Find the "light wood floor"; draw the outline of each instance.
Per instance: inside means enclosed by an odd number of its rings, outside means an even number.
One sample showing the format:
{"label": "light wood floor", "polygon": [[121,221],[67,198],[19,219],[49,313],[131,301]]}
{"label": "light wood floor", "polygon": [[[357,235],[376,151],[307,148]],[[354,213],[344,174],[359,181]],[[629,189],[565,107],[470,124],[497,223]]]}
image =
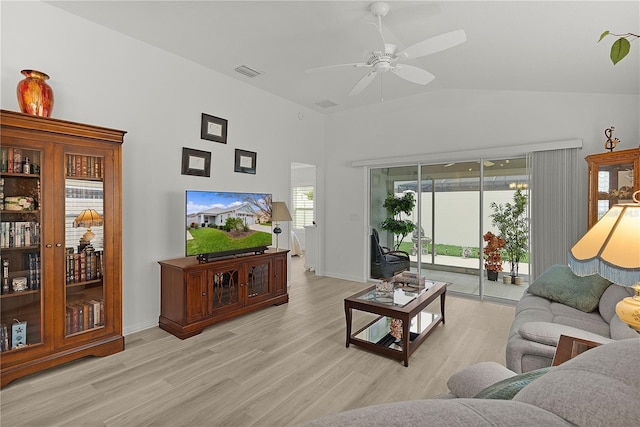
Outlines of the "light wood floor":
{"label": "light wood floor", "polygon": [[[370,353],[357,347],[345,348],[344,298],[364,288],[366,284],[316,276],[303,270],[302,260],[293,257],[289,304],[275,306],[209,327],[202,334],[183,341],[155,327],[127,336],[125,352],[103,358],[87,358],[20,379],[6,386],[0,393],[1,405],[0,422],[1,426],[142,426],[278,426],[293,425],[324,415],[362,406],[401,400],[427,398],[446,391],[446,380],[454,372],[478,361],[495,361],[503,364],[506,339],[514,307],[447,296],[445,325],[439,325],[410,359],[407,368],[401,362]],[[370,315],[354,311],[354,329],[371,319]],[[431,309],[439,310],[439,299]]]}

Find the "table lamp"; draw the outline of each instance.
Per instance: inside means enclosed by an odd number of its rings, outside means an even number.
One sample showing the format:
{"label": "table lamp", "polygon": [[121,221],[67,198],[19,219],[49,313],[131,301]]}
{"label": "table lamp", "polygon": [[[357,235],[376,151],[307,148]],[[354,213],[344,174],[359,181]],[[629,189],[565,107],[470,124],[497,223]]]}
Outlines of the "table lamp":
{"label": "table lamp", "polygon": [[597,274],[613,283],[621,286],[630,287],[635,291],[635,295],[624,299],[617,304],[616,311],[621,320],[640,333],[640,191],[636,191],[633,195],[634,203],[616,204],[569,250],[569,265],[572,271],[578,276],[585,276]]}
{"label": "table lamp", "polygon": [[95,237],[95,233],[90,230],[92,226],[103,226],[103,219],[99,213],[93,209],[86,209],[81,211],[74,221],[73,224],[74,227],[87,227],[87,231],[85,232],[80,240],[80,248],[85,250],[89,248],[94,249],[89,242]]}
{"label": "table lamp", "polygon": [[285,202],[273,202],[272,207],[272,213],[271,218],[274,223],[275,227],[273,230],[276,236],[276,252],[279,249],[278,244],[278,236],[282,231],[279,225],[279,221],[292,221],[291,216]]}

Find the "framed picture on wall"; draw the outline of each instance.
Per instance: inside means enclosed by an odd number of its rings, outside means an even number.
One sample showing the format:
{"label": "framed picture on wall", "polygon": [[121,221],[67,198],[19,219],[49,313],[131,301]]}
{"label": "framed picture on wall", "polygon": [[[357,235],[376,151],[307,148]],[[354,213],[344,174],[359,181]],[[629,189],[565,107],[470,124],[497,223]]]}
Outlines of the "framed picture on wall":
{"label": "framed picture on wall", "polygon": [[202,113],[201,124],[201,139],[209,140],[226,144],[227,142],[227,127],[228,123],[226,119],[221,118]]}
{"label": "framed picture on wall", "polygon": [[211,153],[209,152],[182,147],[182,175],[190,175],[210,177],[211,157]]}
{"label": "framed picture on wall", "polygon": [[258,153],[239,149],[235,149],[235,164],[234,171],[241,173],[256,174],[256,162],[257,154]]}

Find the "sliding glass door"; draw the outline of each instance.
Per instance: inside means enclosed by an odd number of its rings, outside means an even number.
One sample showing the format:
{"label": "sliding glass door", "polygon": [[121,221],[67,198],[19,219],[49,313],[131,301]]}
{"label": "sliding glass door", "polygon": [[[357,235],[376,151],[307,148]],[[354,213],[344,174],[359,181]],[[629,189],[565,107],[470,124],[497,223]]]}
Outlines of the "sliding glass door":
{"label": "sliding glass door", "polygon": [[[525,158],[515,159],[480,159],[476,161],[454,162],[430,165],[413,165],[385,168],[371,168],[370,173],[370,227],[378,232],[380,244],[391,250],[395,249],[406,252],[410,259],[410,269],[430,279],[450,282],[449,290],[481,297],[487,296],[517,300],[521,297],[525,286],[506,284],[501,281],[489,281],[485,272],[482,250],[484,245],[483,236],[488,230],[499,235],[497,227],[492,226],[491,204],[502,205],[512,202],[515,191],[519,188],[526,192],[529,184]],[[396,246],[398,236],[383,229],[382,223],[388,215],[383,206],[385,198],[390,194],[400,197],[410,192],[415,198],[415,206],[410,213],[402,214],[399,219],[408,220],[415,224],[415,231],[407,236]],[[520,275],[526,280],[528,259],[524,257],[519,266]],[[504,272],[499,275],[509,275],[509,263],[502,263]]]}

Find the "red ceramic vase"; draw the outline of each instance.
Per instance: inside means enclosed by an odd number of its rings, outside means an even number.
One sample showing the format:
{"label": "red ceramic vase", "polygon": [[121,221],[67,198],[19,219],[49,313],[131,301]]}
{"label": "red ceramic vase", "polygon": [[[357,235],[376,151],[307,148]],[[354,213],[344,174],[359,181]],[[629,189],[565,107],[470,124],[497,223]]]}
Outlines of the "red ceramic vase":
{"label": "red ceramic vase", "polygon": [[17,90],[17,94],[18,102],[21,112],[28,114],[46,117],[50,117],[53,108],[54,100],[53,92],[51,88],[45,81],[50,77],[42,72],[34,70],[22,70],[21,73],[26,77],[18,83]]}

